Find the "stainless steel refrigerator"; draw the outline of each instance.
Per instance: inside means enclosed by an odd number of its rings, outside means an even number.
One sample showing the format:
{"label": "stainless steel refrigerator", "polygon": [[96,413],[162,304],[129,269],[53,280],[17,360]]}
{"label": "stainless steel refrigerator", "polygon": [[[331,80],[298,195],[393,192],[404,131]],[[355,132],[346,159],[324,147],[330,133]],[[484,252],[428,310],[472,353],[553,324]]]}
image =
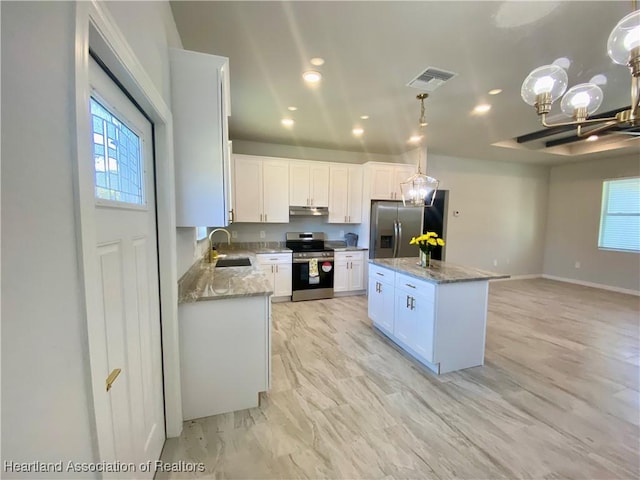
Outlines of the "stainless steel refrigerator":
{"label": "stainless steel refrigerator", "polygon": [[[434,231],[444,238],[445,231],[447,191],[439,190],[436,194],[433,206],[424,209],[424,219],[422,208],[410,207],[403,206],[402,202],[382,201],[373,201],[371,206],[370,241],[369,252],[370,258],[385,258],[418,257],[418,248],[414,245],[409,245],[410,238],[421,235],[422,231]],[[442,247],[437,247],[432,254],[432,258],[439,260],[444,258],[444,253]]]}

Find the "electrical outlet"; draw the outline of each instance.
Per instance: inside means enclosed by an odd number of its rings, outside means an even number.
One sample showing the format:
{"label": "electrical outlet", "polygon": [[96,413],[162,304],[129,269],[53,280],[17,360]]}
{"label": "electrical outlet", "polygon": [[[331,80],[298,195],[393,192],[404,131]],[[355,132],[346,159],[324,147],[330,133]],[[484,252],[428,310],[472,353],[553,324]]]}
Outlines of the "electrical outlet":
{"label": "electrical outlet", "polygon": [[580,261],[576,261],[574,267],[575,265],[575,269],[580,269],[581,267],[581,263]]}
{"label": "electrical outlet", "polygon": [[498,265],[498,260],[496,259],[493,260],[493,265],[496,266]]}
{"label": "electrical outlet", "polygon": [[259,234],[260,238],[263,239],[266,237],[265,231],[260,231]]}
{"label": "electrical outlet", "polygon": [[344,238],[345,232],[344,230],[340,230],[339,232],[339,236],[342,238],[343,236]]}
{"label": "electrical outlet", "polygon": [[233,239],[237,239],[238,235],[237,231],[233,230],[231,232],[231,236]]}

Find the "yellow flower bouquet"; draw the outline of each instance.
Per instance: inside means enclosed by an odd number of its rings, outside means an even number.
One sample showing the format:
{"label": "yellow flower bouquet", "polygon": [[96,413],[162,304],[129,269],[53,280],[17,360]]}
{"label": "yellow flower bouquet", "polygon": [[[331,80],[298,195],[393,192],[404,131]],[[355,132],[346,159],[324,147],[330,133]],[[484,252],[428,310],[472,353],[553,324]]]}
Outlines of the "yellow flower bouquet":
{"label": "yellow flower bouquet", "polygon": [[434,232],[427,232],[417,237],[413,237],[409,243],[412,245],[418,245],[422,254],[420,256],[421,266],[428,267],[430,263],[430,258],[432,250],[437,246],[444,246],[445,244],[444,240],[438,237],[438,235]]}

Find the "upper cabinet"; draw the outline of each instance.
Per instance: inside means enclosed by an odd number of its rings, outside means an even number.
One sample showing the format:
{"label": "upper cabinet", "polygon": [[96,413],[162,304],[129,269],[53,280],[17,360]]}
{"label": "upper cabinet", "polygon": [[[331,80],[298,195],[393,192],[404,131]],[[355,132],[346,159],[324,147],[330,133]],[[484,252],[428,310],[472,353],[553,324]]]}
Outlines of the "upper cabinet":
{"label": "upper cabinet", "polygon": [[176,49],[170,50],[171,87],[174,140],[176,196],[176,226],[226,226],[232,222],[232,194],[230,153],[228,133],[228,117],[230,113],[229,68],[229,58]]}
{"label": "upper cabinet", "polygon": [[270,159],[262,157],[243,155],[233,155],[234,211],[234,222],[263,223],[289,223],[289,162],[285,160]]}
{"label": "upper cabinet", "polygon": [[291,206],[305,206],[328,207],[329,203],[329,165],[324,163],[292,160],[289,163],[289,202]]}
{"label": "upper cabinet", "polygon": [[402,200],[400,184],[416,172],[416,167],[412,165],[402,164],[368,163],[366,166],[370,183],[370,198],[380,200]]}
{"label": "upper cabinet", "polygon": [[362,198],[363,176],[362,167],[358,165],[347,166],[331,164],[330,169],[329,210],[328,223],[361,223],[362,219]]}

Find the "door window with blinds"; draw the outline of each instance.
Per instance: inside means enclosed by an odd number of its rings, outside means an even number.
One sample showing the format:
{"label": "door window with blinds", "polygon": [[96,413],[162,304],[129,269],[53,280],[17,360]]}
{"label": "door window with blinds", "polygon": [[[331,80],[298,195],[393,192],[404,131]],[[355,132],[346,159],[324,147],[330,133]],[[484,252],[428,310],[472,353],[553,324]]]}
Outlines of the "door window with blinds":
{"label": "door window with blinds", "polygon": [[98,201],[115,202],[132,206],[144,206],[144,198],[141,138],[105,106],[92,97],[90,103],[93,139],[93,147],[95,170],[95,193]]}
{"label": "door window with blinds", "polygon": [[627,178],[622,179],[603,181],[602,205],[598,247],[603,249],[632,252],[640,252],[640,178]]}

